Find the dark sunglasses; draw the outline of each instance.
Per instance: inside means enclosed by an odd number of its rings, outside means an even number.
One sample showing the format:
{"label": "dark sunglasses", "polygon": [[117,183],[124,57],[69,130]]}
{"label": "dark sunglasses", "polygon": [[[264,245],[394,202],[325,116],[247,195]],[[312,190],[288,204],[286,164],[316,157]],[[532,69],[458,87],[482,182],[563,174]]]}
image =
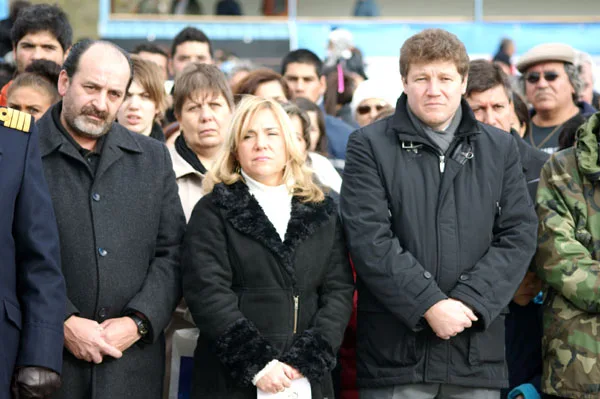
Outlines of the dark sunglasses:
{"label": "dark sunglasses", "polygon": [[[526,75],[526,81],[532,84],[534,84],[538,83],[541,77],[541,76],[540,72],[531,72]],[[553,71],[545,71],[543,74],[544,78],[547,82],[551,82],[555,80],[559,77],[558,73],[557,73]]]}
{"label": "dark sunglasses", "polygon": [[[363,105],[357,107],[357,113],[361,115],[364,115],[370,113],[372,108],[370,105]],[[379,104],[377,105],[374,106],[374,107],[377,112],[380,112],[383,108],[384,110],[385,105]]]}

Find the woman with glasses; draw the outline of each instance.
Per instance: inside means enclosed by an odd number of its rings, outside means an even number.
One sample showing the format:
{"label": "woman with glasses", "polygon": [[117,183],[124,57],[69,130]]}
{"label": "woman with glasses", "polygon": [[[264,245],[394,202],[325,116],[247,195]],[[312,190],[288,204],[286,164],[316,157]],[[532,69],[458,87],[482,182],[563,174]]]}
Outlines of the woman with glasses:
{"label": "woman with glasses", "polygon": [[370,79],[363,82],[359,85],[354,93],[351,104],[352,113],[356,121],[360,127],[373,123],[380,112],[389,107],[395,108],[397,98],[401,95],[402,89],[400,81],[396,83],[392,80],[388,81],[378,81]]}
{"label": "woman with glasses", "polygon": [[331,371],[352,308],[353,282],[342,230],[334,201],[319,188],[305,164],[290,120],[277,101],[247,95],[234,113],[223,149],[204,182],[206,194],[196,205],[188,225],[182,252],[183,282],[184,297],[200,332],[194,358],[191,398],[234,399],[256,399],[258,390],[271,394],[285,391],[293,385],[310,383],[312,398],[334,398]]}

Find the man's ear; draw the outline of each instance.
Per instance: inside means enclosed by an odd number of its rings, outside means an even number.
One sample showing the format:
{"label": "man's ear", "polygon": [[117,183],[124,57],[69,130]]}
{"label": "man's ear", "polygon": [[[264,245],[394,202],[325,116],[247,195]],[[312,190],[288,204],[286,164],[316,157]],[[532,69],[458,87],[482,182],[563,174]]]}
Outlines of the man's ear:
{"label": "man's ear", "polygon": [[64,97],[70,86],[70,79],[67,74],[66,70],[62,69],[59,75],[59,76],[57,84],[57,88],[59,93],[61,97]]}
{"label": "man's ear", "polygon": [[468,74],[465,74],[465,75],[461,84],[461,95],[462,93],[463,97],[466,92],[468,80]]}

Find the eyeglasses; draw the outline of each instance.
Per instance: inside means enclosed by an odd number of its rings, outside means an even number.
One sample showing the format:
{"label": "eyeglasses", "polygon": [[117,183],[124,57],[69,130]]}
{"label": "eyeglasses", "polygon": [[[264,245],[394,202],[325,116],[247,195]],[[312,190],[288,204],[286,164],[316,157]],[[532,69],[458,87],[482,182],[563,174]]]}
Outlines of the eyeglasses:
{"label": "eyeglasses", "polygon": [[361,115],[365,115],[371,112],[372,108],[374,107],[377,112],[379,112],[385,108],[385,104],[379,104],[374,106],[366,105],[358,106],[357,109],[357,113]]}
{"label": "eyeglasses", "polygon": [[[541,77],[541,76],[540,72],[531,72],[527,74],[525,79],[529,83],[534,84],[538,83]],[[546,71],[542,73],[544,78],[547,82],[551,82],[555,80],[559,77],[558,73],[553,71]]]}

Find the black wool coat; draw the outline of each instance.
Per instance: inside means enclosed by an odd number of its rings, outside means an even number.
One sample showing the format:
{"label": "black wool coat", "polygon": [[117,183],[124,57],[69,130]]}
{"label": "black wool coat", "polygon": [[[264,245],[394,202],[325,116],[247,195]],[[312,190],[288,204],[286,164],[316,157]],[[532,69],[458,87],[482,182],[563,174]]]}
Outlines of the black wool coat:
{"label": "black wool coat", "polygon": [[97,172],[94,178],[84,158],[59,130],[49,110],[38,123],[43,164],[57,219],[61,244],[62,268],[66,280],[68,301],[65,317],[71,314],[101,322],[107,319],[121,317],[131,310],[139,311],[148,318],[152,331],[151,344],[139,343],[126,350],[120,360],[105,356],[100,366],[77,359],[65,349],[61,390],[52,398],[69,399],[161,398],[165,359],[163,330],[167,325],[181,295],[179,252],[185,224],[169,153],[165,146],[156,140],[133,133],[114,122],[105,139]]}
{"label": "black wool coat", "polygon": [[[201,332],[194,358],[192,398],[233,399],[256,398],[256,389],[251,383],[253,377],[271,360],[277,359],[298,369],[311,383],[313,398],[334,398],[330,372],[335,364],[335,356],[351,313],[354,286],[342,230],[333,200],[328,196],[323,203],[302,203],[295,196],[292,201],[292,211],[284,243],[243,181],[230,185],[219,184],[196,205],[188,225],[182,255],[184,297]],[[295,316],[295,297],[298,302],[297,321]]]}
{"label": "black wool coat", "polygon": [[[507,132],[477,122],[466,101],[462,101],[462,120],[448,151],[443,155],[412,122],[406,108],[407,97],[404,93],[398,101],[395,115],[358,130],[351,136],[348,147],[341,197],[341,213],[357,275],[358,303],[357,339],[357,382],[360,387],[375,387],[426,382],[488,388],[504,388],[508,382],[504,349],[504,320],[508,305],[527,269],[536,247],[537,219],[527,189],[515,141]],[[434,303],[447,298],[456,298],[472,308],[480,319],[475,325],[447,341],[438,338],[422,316]]]}

